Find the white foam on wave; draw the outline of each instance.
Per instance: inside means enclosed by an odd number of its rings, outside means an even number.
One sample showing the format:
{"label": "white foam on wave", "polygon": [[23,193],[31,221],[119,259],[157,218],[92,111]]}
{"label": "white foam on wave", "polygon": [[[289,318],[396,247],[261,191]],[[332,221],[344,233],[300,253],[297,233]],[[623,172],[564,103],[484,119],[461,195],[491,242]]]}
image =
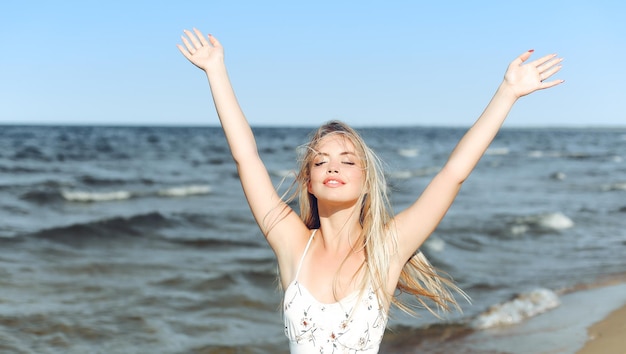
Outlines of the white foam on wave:
{"label": "white foam on wave", "polygon": [[574,222],[568,217],[561,213],[557,212],[558,213],[549,213],[538,216],[537,224],[544,228],[558,230],[570,228],[574,226]]}
{"label": "white foam on wave", "polygon": [[413,173],[416,176],[426,176],[435,174],[439,172],[440,171],[440,167],[430,166],[432,167],[426,167],[415,170]]}
{"label": "white foam on wave", "polygon": [[404,157],[415,157],[419,155],[419,149],[415,148],[404,148],[402,149],[398,149],[397,152],[400,155]]}
{"label": "white foam on wave", "polygon": [[543,288],[539,288],[529,292],[516,295],[511,300],[493,306],[473,319],[470,324],[473,328],[480,329],[484,329],[519,323],[529,318],[533,317],[557,307],[561,304],[557,294],[548,289]]}
{"label": "white foam on wave", "polygon": [[446,242],[442,239],[437,237],[433,237],[431,236],[424,244],[424,245],[429,251],[436,252],[442,252],[446,246]]}
{"label": "white foam on wave", "polygon": [[275,176],[283,178],[292,177],[296,177],[297,174],[295,170],[285,169],[283,170],[275,170],[271,171],[271,174]]}
{"label": "white foam on wave", "polygon": [[181,197],[195,195],[202,195],[207,194],[211,192],[210,186],[206,185],[189,185],[185,186],[173,187],[166,189],[160,190],[156,193],[160,196],[171,197]]}
{"label": "white foam on wave", "polygon": [[512,225],[510,228],[510,232],[514,235],[520,235],[525,233],[529,231],[530,227],[527,225],[523,224],[519,224],[517,225]]}
{"label": "white foam on wave", "polygon": [[540,158],[545,157],[556,158],[560,158],[565,156],[563,153],[555,151],[551,151],[533,150],[528,153],[528,156],[532,158]]}
{"label": "white foam on wave", "polygon": [[390,172],[387,174],[389,178],[398,179],[408,179],[412,177],[413,175],[414,174],[410,171],[405,171],[394,171]]}
{"label": "white foam on wave", "polygon": [[14,232],[5,232],[5,230],[0,230],[0,239],[15,239],[18,235],[18,233]]}
{"label": "white foam on wave", "polygon": [[97,192],[74,190],[65,190],[61,191],[61,195],[65,200],[73,202],[83,202],[87,203],[92,202],[103,202],[125,200],[137,197],[155,196],[166,197],[182,197],[196,195],[203,195],[211,192],[210,186],[206,185],[186,185],[163,189],[153,192],[133,192],[121,190],[119,191],[101,192]]}
{"label": "white foam on wave", "polygon": [[387,175],[389,178],[400,179],[409,179],[413,177],[421,177],[433,175],[440,171],[440,167],[425,167],[420,169],[412,170],[404,170],[388,172]]}
{"label": "white foam on wave", "polygon": [[507,155],[510,153],[510,149],[505,147],[490,147],[492,148],[488,148],[485,152],[485,155]]}
{"label": "white foam on wave", "polygon": [[618,182],[610,184],[604,185],[602,187],[603,192],[604,191],[626,191],[626,182]]}
{"label": "white foam on wave", "polygon": [[99,192],[75,191],[71,191],[65,190],[61,192],[62,197],[66,200],[76,202],[98,202],[105,201],[124,200],[129,199],[133,196],[131,192],[125,191]]}
{"label": "white foam on wave", "polygon": [[570,218],[559,212],[555,212],[553,213],[547,213],[520,217],[516,218],[513,225],[511,226],[510,231],[514,234],[522,234],[531,229],[549,230],[561,230],[570,228],[574,226],[574,222]]}

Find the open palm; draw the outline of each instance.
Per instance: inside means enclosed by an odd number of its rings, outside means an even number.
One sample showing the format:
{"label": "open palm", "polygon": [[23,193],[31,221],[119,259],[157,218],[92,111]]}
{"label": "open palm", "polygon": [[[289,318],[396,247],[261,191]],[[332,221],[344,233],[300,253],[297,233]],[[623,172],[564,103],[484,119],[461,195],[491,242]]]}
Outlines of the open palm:
{"label": "open palm", "polygon": [[527,51],[514,60],[509,66],[505,74],[504,81],[513,91],[516,97],[521,97],[531,93],[537,90],[545,89],[560,84],[564,80],[558,80],[546,81],[561,69],[561,64],[562,58],[556,58],[556,54],[550,54],[531,62],[523,64],[531,55],[533,51]]}
{"label": "open palm", "polygon": [[181,36],[184,46],[178,44],[177,47],[188,60],[199,68],[206,71],[208,69],[215,63],[223,62],[224,54],[223,48],[217,39],[209,34],[206,39],[203,34],[198,30],[194,28],[192,32],[188,30],[184,30],[184,32],[187,37]]}

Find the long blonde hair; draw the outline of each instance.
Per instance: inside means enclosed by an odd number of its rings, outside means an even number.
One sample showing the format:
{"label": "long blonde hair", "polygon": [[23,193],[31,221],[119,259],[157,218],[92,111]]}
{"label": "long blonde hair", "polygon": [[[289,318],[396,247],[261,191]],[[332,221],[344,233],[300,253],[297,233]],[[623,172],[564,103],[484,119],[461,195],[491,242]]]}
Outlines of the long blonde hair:
{"label": "long blonde hair", "polygon": [[[359,219],[362,229],[363,249],[365,253],[364,274],[359,288],[363,294],[368,284],[372,286],[384,309],[393,303],[404,311],[414,315],[414,306],[394,295],[387,294],[385,287],[388,282],[388,271],[392,256],[398,252],[398,245],[386,180],[379,158],[365,143],[361,136],[353,129],[344,123],[334,120],[323,125],[313,133],[308,143],[301,149],[302,153],[299,159],[299,171],[294,182],[295,190],[287,202],[297,199],[299,203],[300,217],[309,229],[320,228],[320,223],[316,197],[309,192],[307,187],[309,182],[311,169],[317,146],[322,139],[332,134],[340,134],[352,143],[363,162],[365,184],[358,203],[361,205]],[[400,293],[411,294],[422,306],[439,318],[438,312],[433,309],[432,303],[437,310],[449,311],[452,306],[459,309],[459,305],[451,294],[450,289],[457,291],[465,297],[464,293],[449,279],[440,275],[421,252],[418,252],[406,263],[401,272],[397,287]]]}

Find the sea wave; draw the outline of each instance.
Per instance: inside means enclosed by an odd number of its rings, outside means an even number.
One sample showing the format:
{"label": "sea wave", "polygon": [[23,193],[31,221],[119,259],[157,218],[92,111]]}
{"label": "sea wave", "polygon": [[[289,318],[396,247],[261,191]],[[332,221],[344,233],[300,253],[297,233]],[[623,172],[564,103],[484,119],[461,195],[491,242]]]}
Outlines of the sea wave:
{"label": "sea wave", "polygon": [[403,179],[409,179],[415,177],[421,177],[433,175],[440,171],[440,167],[432,166],[430,167],[426,167],[413,170],[401,170],[388,172],[387,175],[389,178],[402,180]]}
{"label": "sea wave", "polygon": [[87,185],[96,186],[107,186],[124,184],[129,181],[123,179],[117,178],[112,178],[98,177],[90,175],[84,175],[77,178],[82,182]]}
{"label": "sea wave", "polygon": [[0,172],[4,173],[13,174],[37,173],[47,172],[46,171],[46,170],[42,168],[36,168],[20,166],[8,166],[0,165]]}
{"label": "sea wave", "polygon": [[506,147],[491,147],[485,151],[485,155],[507,155],[510,153],[510,149]]}
{"label": "sea wave", "polygon": [[32,190],[25,193],[20,196],[20,199],[40,204],[51,203],[60,201],[62,198],[56,190],[45,189],[47,190]]}
{"label": "sea wave", "polygon": [[[32,237],[79,247],[121,240],[126,242],[130,239],[152,239],[184,247],[203,248],[212,250],[221,249],[257,248],[265,244],[265,240],[261,236],[257,239],[238,235],[235,230],[223,231],[219,222],[214,222],[210,217],[184,213],[172,214],[164,214],[156,211],[126,217],[118,216],[46,228],[33,232],[21,234],[27,238]],[[224,216],[228,225],[235,217]],[[248,227],[254,223],[253,219],[245,225]],[[209,232],[212,230],[218,230],[218,232]],[[235,222],[242,224],[241,220]]]}
{"label": "sea wave", "polygon": [[613,191],[626,191],[626,182],[614,182],[616,183],[606,184],[601,187],[603,192],[604,191],[606,192]]}
{"label": "sea wave", "polygon": [[143,237],[153,234],[149,231],[173,225],[174,221],[157,212],[150,212],[152,213],[141,214],[130,217],[117,217],[106,219],[74,224],[66,226],[55,227],[41,230],[29,235],[31,236],[74,245],[82,245],[86,242],[97,239],[105,240],[109,240],[130,237]]}
{"label": "sea wave", "polygon": [[119,191],[103,192],[71,191],[67,190],[62,190],[61,193],[62,196],[65,200],[75,202],[98,202],[130,199],[133,195],[131,192],[122,190]]}
{"label": "sea wave", "polygon": [[516,235],[524,234],[530,231],[537,232],[547,232],[558,231],[570,228],[574,226],[574,222],[568,217],[562,213],[558,212],[551,213],[546,213],[517,217],[509,224],[509,230],[511,234]]}
{"label": "sea wave", "polygon": [[400,156],[407,157],[415,157],[419,155],[419,149],[415,148],[401,148],[403,149],[398,149],[397,152]]}
{"label": "sea wave", "polygon": [[271,175],[282,178],[292,178],[296,177],[297,173],[295,170],[289,169],[283,169],[279,170],[271,170],[270,173]]}
{"label": "sea wave", "polygon": [[611,155],[598,154],[594,154],[586,152],[574,152],[552,151],[532,150],[527,153],[527,156],[533,158],[547,158],[568,159],[577,160],[598,159],[602,159],[611,158]]}
{"label": "sea wave", "polygon": [[480,329],[485,329],[494,327],[519,323],[529,318],[533,317],[557,307],[560,305],[560,299],[556,293],[548,289],[543,288],[539,288],[528,292],[519,294],[515,296],[510,300],[490,307],[489,309],[473,318],[470,324],[473,328]]}
{"label": "sea wave", "polygon": [[46,162],[54,160],[53,159],[36,146],[29,145],[19,148],[13,155],[13,160],[33,160]]}
{"label": "sea wave", "polygon": [[174,187],[160,190],[156,193],[160,196],[171,197],[181,197],[195,195],[202,195],[207,194],[211,192],[210,186],[206,185],[189,185],[187,186]]}
{"label": "sea wave", "polygon": [[561,181],[566,179],[567,177],[568,176],[564,173],[559,171],[551,174],[550,177],[551,179]]}
{"label": "sea wave", "polygon": [[167,241],[181,245],[189,246],[195,248],[205,248],[213,250],[217,249],[218,247],[235,248],[243,247],[246,248],[255,248],[260,246],[258,242],[242,240],[226,239],[204,238],[179,238],[167,237]]}
{"label": "sea wave", "polygon": [[154,196],[175,198],[199,195],[205,195],[211,193],[211,187],[208,185],[186,185],[166,188],[153,191],[134,191],[124,190],[97,192],[93,191],[69,190],[61,190],[61,195],[65,201],[90,203],[91,202],[102,202],[126,200],[133,198]]}
{"label": "sea wave", "polygon": [[396,179],[400,180],[409,179],[412,177],[413,177],[413,173],[410,171],[405,171],[407,170],[403,171],[398,171],[388,172],[387,175],[389,178]]}
{"label": "sea wave", "polygon": [[205,293],[211,291],[217,291],[224,290],[236,285],[237,283],[235,276],[231,274],[223,274],[209,274],[206,278],[198,280],[199,279],[187,277],[179,274],[161,279],[152,283],[152,285],[158,286],[167,289],[174,287],[178,289],[184,289],[189,291]]}
{"label": "sea wave", "polygon": [[424,248],[425,246],[429,251],[434,252],[441,252],[445,249],[446,243],[444,240],[435,236],[431,236],[424,244]]}

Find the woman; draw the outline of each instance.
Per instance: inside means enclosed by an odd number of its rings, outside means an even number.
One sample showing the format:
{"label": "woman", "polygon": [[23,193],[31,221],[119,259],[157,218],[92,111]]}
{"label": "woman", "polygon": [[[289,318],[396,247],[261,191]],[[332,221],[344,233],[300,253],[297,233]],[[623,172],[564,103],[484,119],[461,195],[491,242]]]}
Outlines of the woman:
{"label": "woman", "polygon": [[446,310],[457,305],[447,288],[458,290],[451,282],[437,275],[418,249],[435,229],[451,205],[461,186],[491,142],[517,99],[532,92],[558,85],[562,80],[544,81],[560,70],[561,59],[552,54],[528,63],[532,50],[523,53],[510,64],[503,81],[485,110],[457,145],[445,165],[411,206],[394,216],[389,206],[384,177],[376,157],[354,130],[341,122],[333,121],[320,127],[306,146],[296,181],[296,192],[300,208],[299,216],[277,193],[259,156],[252,131],[237,101],[225,68],[223,47],[216,38],[194,29],[193,33],[185,30],[178,48],[187,59],[206,73],[218,115],[238,170],[243,189],[253,215],[277,258],[281,284],[285,290],[284,299],[285,332],[289,340],[291,353],[377,353],[384,332],[390,305],[394,303],[408,310],[394,295],[397,289],[414,295],[427,309],[432,310],[423,299],[432,300],[440,308]]}

